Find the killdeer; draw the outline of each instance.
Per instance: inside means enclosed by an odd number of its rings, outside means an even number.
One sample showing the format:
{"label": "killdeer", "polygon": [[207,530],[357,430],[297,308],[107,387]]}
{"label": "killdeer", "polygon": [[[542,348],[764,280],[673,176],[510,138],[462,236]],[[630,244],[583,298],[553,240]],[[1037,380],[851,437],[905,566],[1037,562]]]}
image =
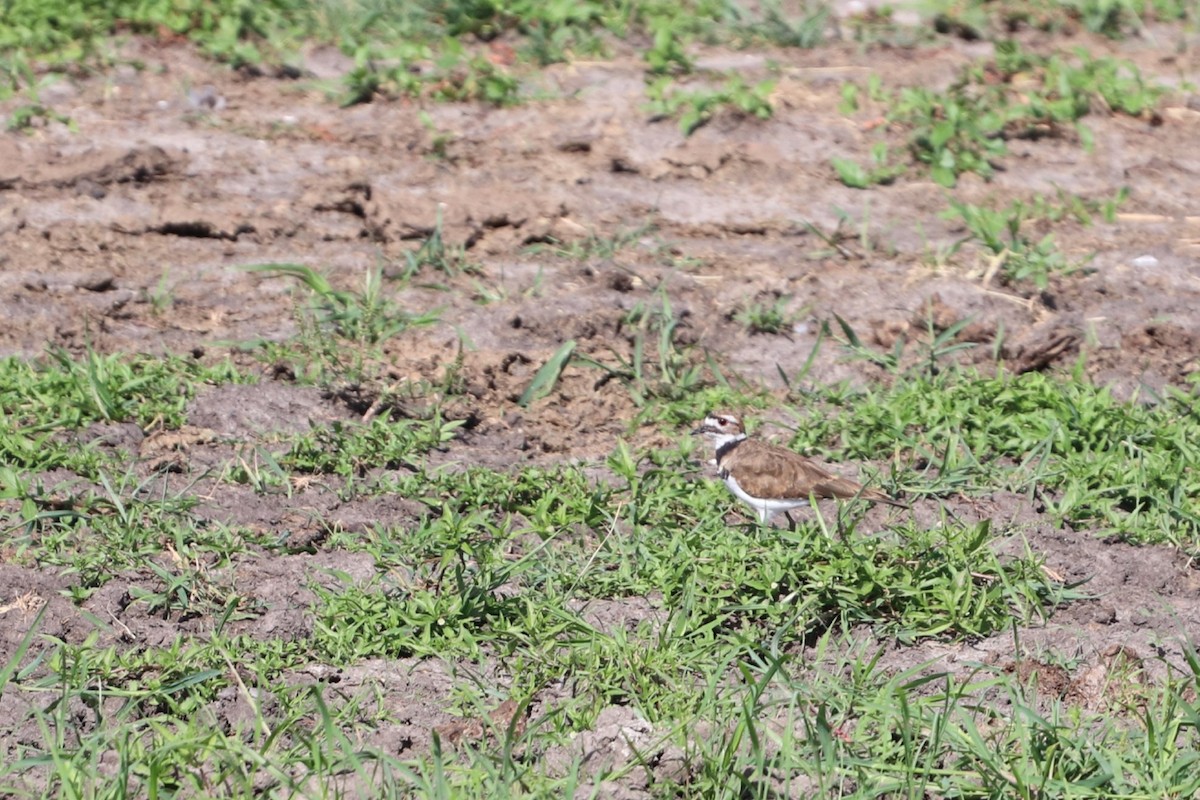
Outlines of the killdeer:
{"label": "killdeer", "polygon": [[854,481],[831,474],[807,458],[786,448],[747,437],[742,422],[734,414],[711,412],[693,433],[706,435],[715,445],[718,473],[732,494],[755,511],[763,525],[772,513],[790,510],[810,504],[810,497],[848,499],[856,497],[906,508],[905,504],[875,489],[867,488]]}

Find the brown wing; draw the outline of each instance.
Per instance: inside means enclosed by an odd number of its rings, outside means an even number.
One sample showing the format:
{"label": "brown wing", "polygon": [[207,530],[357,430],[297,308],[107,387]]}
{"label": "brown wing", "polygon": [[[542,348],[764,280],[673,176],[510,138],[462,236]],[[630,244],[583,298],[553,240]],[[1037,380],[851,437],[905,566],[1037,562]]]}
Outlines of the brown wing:
{"label": "brown wing", "polygon": [[866,489],[858,482],[832,474],[809,459],[788,449],[754,440],[743,440],[720,463],[721,469],[733,472],[742,488],[753,496],[760,497],[800,499],[809,497],[849,499],[857,496],[870,500],[904,507],[904,504],[875,489]]}
{"label": "brown wing", "polygon": [[881,491],[873,488],[865,488],[860,484],[845,478],[835,477],[832,481],[820,485],[814,494],[819,497],[832,497],[846,499],[852,498],[857,496],[870,501],[883,503],[903,508],[910,508],[907,504],[892,498]]}
{"label": "brown wing", "polygon": [[832,475],[801,456],[808,464],[808,470],[826,475],[827,479],[816,481],[812,493],[818,497],[847,499],[858,497],[875,502],[879,502],[903,508],[909,508],[906,504],[892,498],[878,489],[868,488],[857,482],[840,476]]}

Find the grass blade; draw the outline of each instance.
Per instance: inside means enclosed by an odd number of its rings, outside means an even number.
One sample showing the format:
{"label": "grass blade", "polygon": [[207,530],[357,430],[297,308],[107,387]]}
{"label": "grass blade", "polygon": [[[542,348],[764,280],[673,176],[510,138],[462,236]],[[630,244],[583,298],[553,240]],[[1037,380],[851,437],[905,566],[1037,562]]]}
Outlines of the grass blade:
{"label": "grass blade", "polygon": [[44,603],[7,664],[0,668],[0,697],[2,697],[6,686],[31,645],[49,604]]}
{"label": "grass blade", "polygon": [[334,289],[325,276],[308,266],[291,263],[264,263],[244,266],[244,270],[252,272],[271,272],[278,276],[287,276],[299,280],[315,293],[322,296],[333,295]]}
{"label": "grass blade", "polygon": [[527,408],[532,402],[549,394],[553,389],[576,347],[576,341],[572,339],[564,343],[538,371],[529,385],[518,400],[518,404],[523,408]]}
{"label": "grass blade", "polygon": [[847,339],[850,346],[856,349],[865,349],[864,346],[853,329],[843,318],[834,313],[834,318],[838,323]]}

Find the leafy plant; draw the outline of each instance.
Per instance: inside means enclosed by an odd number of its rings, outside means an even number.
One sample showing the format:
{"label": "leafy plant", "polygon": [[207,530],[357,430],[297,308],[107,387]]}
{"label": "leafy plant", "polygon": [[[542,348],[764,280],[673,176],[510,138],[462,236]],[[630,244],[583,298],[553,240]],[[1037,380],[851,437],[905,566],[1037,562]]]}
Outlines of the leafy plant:
{"label": "leafy plant", "polygon": [[44,125],[50,122],[58,122],[64,124],[71,125],[71,119],[67,116],[56,111],[40,103],[35,102],[19,106],[11,112],[6,127],[7,131],[24,131],[35,127],[39,124]]}
{"label": "leafy plant", "polygon": [[651,222],[631,228],[621,228],[611,235],[602,235],[598,232],[591,232],[585,237],[569,242],[552,241],[547,244],[536,244],[529,247],[529,252],[536,253],[547,251],[558,257],[582,262],[594,259],[611,259],[621,252],[636,245],[657,229]]}
{"label": "leafy plant", "polygon": [[427,267],[450,278],[460,274],[476,274],[481,271],[479,266],[468,259],[465,246],[447,244],[444,237],[443,216],[443,209],[440,204],[437,209],[435,224],[429,235],[415,252],[411,251],[405,253],[405,266],[403,275],[405,279],[420,275]]}
{"label": "leafy plant", "polygon": [[[887,116],[891,125],[907,131],[908,148],[915,162],[927,164],[933,181],[951,188],[962,173],[973,172],[987,179],[993,175],[996,162],[1007,153],[1007,139],[1060,136],[1072,130],[1087,144],[1091,135],[1078,121],[1096,107],[1132,115],[1152,114],[1164,89],[1147,85],[1134,65],[1076,50],[1074,59],[1033,54],[1012,41],[997,42],[994,60],[968,67],[944,93],[921,87],[903,87],[890,101]],[[871,174],[844,163],[838,171],[850,186],[868,179]]]}
{"label": "leafy plant", "polygon": [[395,469],[412,465],[409,460],[453,439],[465,421],[459,420],[444,422],[437,418],[426,420],[390,420],[378,418],[362,425],[334,422],[329,427],[316,429],[295,438],[289,450],[278,460],[282,466],[306,473],[319,473],[339,475],[346,478],[361,477],[369,469]]}
{"label": "leafy plant", "polygon": [[678,30],[671,19],[667,18],[655,19],[652,35],[653,42],[651,47],[645,51],[644,57],[648,72],[653,75],[674,75],[690,73],[693,68],[693,62],[686,52]]}
{"label": "leafy plant", "polygon": [[438,310],[414,313],[401,308],[386,292],[380,267],[367,268],[361,290],[337,290],[325,276],[308,266],[295,264],[259,264],[245,269],[296,279],[310,294],[308,303],[296,309],[300,332],[294,341],[283,345],[266,345],[263,350],[264,357],[276,362],[291,360],[299,363],[298,376],[328,385],[340,382],[350,385],[374,382],[381,371],[382,345],[412,327],[430,325],[439,318]]}
{"label": "leafy plant", "polygon": [[880,142],[872,146],[871,155],[871,165],[865,168],[856,162],[846,159],[836,157],[831,160],[840,180],[848,187],[864,189],[876,184],[887,185],[893,182],[907,170],[904,165],[889,163],[889,150],[886,143]]}
{"label": "leafy plant", "polygon": [[783,334],[788,332],[793,324],[801,314],[787,310],[793,297],[789,295],[780,295],[772,302],[746,302],[735,313],[732,317],[752,334]]}
{"label": "leafy plant", "polygon": [[775,86],[775,81],[764,81],[750,87],[739,77],[730,78],[719,88],[688,91],[679,90],[671,91],[674,86],[672,79],[667,77],[659,79],[648,85],[646,91],[650,101],[649,108],[656,117],[678,118],[681,129],[685,135],[690,135],[709,121],[722,110],[729,110],[741,116],[768,119],[773,115],[774,109],[770,96]]}
{"label": "leafy plant", "polygon": [[[420,41],[402,40],[381,50],[374,45],[362,44],[355,55],[355,67],[343,78],[342,106],[348,106],[372,101],[377,97],[425,97],[444,102],[482,101],[498,107],[513,105],[519,101],[519,80],[504,68],[481,56],[470,53],[455,39],[445,39],[435,47]],[[422,69],[414,65],[431,60],[435,63],[432,70]]]}
{"label": "leafy plant", "polygon": [[576,341],[572,339],[566,342],[543,364],[519,399],[517,404],[524,408],[528,406],[536,400],[546,396],[552,391],[560,376],[575,350],[576,346]]}
{"label": "leafy plant", "polygon": [[362,289],[358,291],[336,290],[325,276],[308,266],[295,264],[260,264],[246,267],[247,270],[294,278],[312,293],[315,322],[322,333],[330,333],[360,345],[375,345],[393,337],[413,326],[429,324],[436,319],[436,315],[415,315],[401,309],[384,294],[382,272],[378,267],[366,270]]}
{"label": "leafy plant", "polygon": [[1108,222],[1114,218],[1116,210],[1128,195],[1124,189],[1107,201],[1092,201],[1070,196],[1060,190],[1057,204],[1038,194],[1030,201],[1014,200],[1006,209],[998,210],[950,199],[950,209],[944,216],[962,221],[969,232],[969,238],[983,245],[993,255],[987,274],[999,274],[1007,283],[1014,284],[1030,281],[1039,289],[1046,289],[1051,276],[1068,274],[1081,268],[1078,264],[1069,263],[1058,249],[1052,233],[1034,242],[1025,232],[1041,221],[1059,222],[1067,216],[1084,225],[1091,224],[1093,214],[1099,214]]}
{"label": "leafy plant", "polygon": [[825,40],[832,22],[830,5],[818,0],[806,0],[797,13],[791,10],[785,11],[778,0],[761,3],[761,18],[742,25],[744,35],[780,46],[811,49],[821,45]]}
{"label": "leafy plant", "polygon": [[659,289],[654,303],[640,303],[628,313],[622,323],[632,351],[626,355],[610,347],[609,351],[616,364],[609,363],[587,355],[578,355],[579,362],[605,371],[602,383],[612,379],[620,380],[630,392],[636,406],[645,406],[652,398],[675,399],[696,391],[705,384],[705,365],[692,357],[689,346],[677,344],[676,335],[684,323],[674,312],[667,293]]}

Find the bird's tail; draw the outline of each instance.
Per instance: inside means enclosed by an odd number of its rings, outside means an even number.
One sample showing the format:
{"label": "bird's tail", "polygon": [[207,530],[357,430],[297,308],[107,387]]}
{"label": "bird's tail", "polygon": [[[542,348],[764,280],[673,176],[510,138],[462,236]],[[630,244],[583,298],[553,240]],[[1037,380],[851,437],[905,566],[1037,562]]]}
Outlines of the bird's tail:
{"label": "bird's tail", "polygon": [[911,509],[910,505],[900,500],[893,498],[879,490],[873,489],[864,489],[861,493],[862,497],[870,500],[905,509]]}

